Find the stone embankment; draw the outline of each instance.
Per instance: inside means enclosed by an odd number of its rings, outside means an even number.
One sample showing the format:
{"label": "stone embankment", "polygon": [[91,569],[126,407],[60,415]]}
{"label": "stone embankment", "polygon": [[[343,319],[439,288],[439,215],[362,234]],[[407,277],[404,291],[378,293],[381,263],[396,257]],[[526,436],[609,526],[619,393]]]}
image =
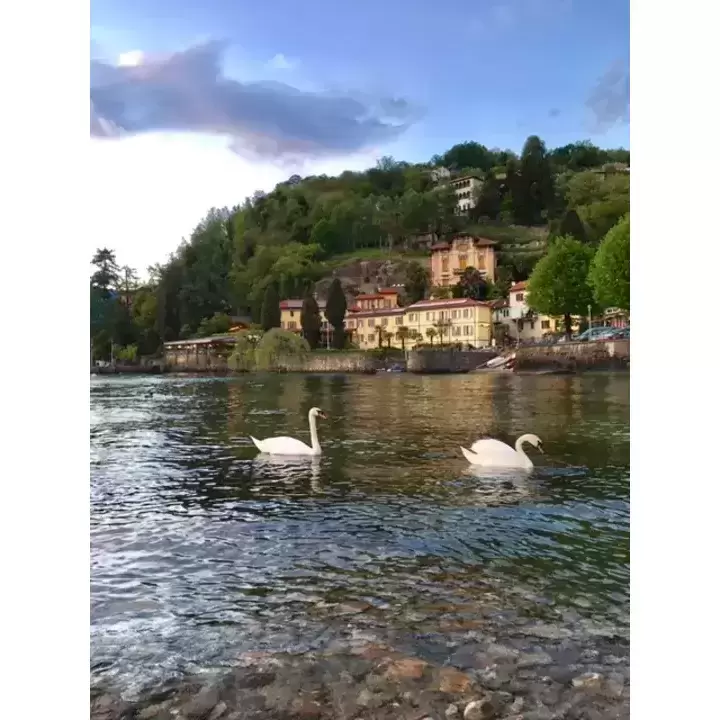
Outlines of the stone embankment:
{"label": "stone embankment", "polygon": [[489,360],[499,355],[496,350],[488,348],[487,350],[464,351],[451,349],[441,350],[426,350],[410,351],[408,355],[407,368],[408,372],[428,374],[443,373],[463,373],[471,371],[483,365]]}
{"label": "stone embankment", "polygon": [[615,340],[578,343],[560,343],[553,345],[524,346],[517,349],[514,368],[516,372],[531,371],[563,371],[568,372],[628,370],[630,362],[630,340]]}

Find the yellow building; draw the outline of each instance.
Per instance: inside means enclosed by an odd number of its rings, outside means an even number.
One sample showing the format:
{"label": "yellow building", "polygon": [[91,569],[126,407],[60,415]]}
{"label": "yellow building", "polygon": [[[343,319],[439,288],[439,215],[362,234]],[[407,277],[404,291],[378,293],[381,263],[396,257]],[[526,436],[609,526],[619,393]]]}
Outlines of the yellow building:
{"label": "yellow building", "polygon": [[403,324],[405,312],[405,308],[398,307],[354,311],[348,314],[346,321],[347,330],[351,333],[353,343],[363,350],[370,350],[380,345],[401,348],[401,341],[398,335],[398,330]]}
{"label": "yellow building", "polygon": [[403,325],[404,308],[399,307],[398,300],[398,291],[393,289],[378,290],[378,292],[358,295],[355,299],[355,303],[346,317],[346,329],[350,334],[353,343],[363,350],[368,350],[380,346],[401,347],[401,343],[397,335],[397,329]]}
{"label": "yellow building", "polygon": [[433,286],[450,286],[456,284],[459,276],[468,267],[472,267],[479,271],[487,279],[494,283],[496,275],[496,266],[495,241],[485,238],[476,237],[469,235],[458,235],[448,242],[440,242],[431,246],[431,282]]}
{"label": "yellow building", "polygon": [[433,344],[441,343],[440,333],[442,329],[442,344],[459,343],[476,347],[486,347],[491,344],[492,334],[492,308],[490,303],[464,298],[443,300],[423,300],[405,308],[403,323],[411,333],[416,332],[422,339],[411,340],[406,346],[411,348],[420,342],[429,344],[434,333]]}
{"label": "yellow building", "polygon": [[[301,334],[302,330],[301,321],[302,299],[288,299],[280,302],[281,320],[280,328]],[[320,345],[323,346],[328,344],[330,340],[328,334],[332,329],[327,320],[325,313],[325,309],[326,305],[325,301],[317,300],[321,322],[321,328]]]}

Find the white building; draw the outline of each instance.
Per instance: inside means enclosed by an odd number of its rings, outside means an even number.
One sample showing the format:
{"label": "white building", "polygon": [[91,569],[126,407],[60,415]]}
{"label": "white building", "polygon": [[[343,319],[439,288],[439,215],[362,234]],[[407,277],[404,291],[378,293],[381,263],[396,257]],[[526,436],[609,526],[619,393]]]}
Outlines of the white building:
{"label": "white building", "polygon": [[453,180],[449,184],[453,189],[457,198],[457,204],[458,212],[465,213],[470,209],[474,207],[476,203],[476,194],[482,186],[482,181],[478,176],[461,176]]}
{"label": "white building", "polygon": [[493,304],[493,322],[504,326],[506,335],[515,340],[530,342],[540,340],[546,333],[562,331],[563,327],[562,320],[531,312],[527,302],[527,293],[526,282],[522,281],[511,286],[508,299],[503,301],[498,301]]}

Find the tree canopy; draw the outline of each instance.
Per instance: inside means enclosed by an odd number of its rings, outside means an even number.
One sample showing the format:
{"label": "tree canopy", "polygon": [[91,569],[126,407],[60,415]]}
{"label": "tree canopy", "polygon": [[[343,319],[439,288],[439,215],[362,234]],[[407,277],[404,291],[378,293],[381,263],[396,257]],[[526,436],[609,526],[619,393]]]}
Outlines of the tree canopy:
{"label": "tree canopy", "polygon": [[[185,338],[225,324],[225,317],[248,314],[254,323],[260,323],[268,287],[274,287],[278,300],[305,297],[321,279],[331,277],[342,263],[362,258],[404,260],[427,252],[428,245],[463,231],[496,240],[498,287],[506,288],[509,281],[526,279],[546,250],[549,231],[577,236],[583,227],[588,245],[595,246],[629,210],[629,151],[605,150],[585,141],[550,150],[538,136],[530,136],[519,154],[507,149],[490,148],[476,141],[459,143],[426,163],[406,163],[386,156],[365,172],[345,171],[336,176],[292,176],[268,192],[258,192],[231,208],[212,208],[164,264],[148,268],[149,280],[140,284],[134,269],[119,266],[113,250],[104,247],[95,253],[91,287],[91,334],[104,349],[111,342],[138,345],[140,355],[152,352],[164,341]],[[468,214],[458,213],[456,192],[448,181],[469,174],[481,180],[474,208]],[[408,261],[405,285],[408,302],[420,301],[427,293],[429,280],[423,264]]]}
{"label": "tree canopy", "polygon": [[591,264],[588,279],[596,301],[602,307],[617,307],[629,311],[630,307],[630,218],[628,214],[616,224],[607,234],[601,243]]}
{"label": "tree canopy", "polygon": [[538,313],[553,316],[564,316],[566,333],[571,333],[571,315],[584,315],[593,303],[593,296],[587,281],[588,273],[594,252],[591,248],[570,237],[560,237],[549,249],[547,255],[538,262],[528,282],[527,305]]}

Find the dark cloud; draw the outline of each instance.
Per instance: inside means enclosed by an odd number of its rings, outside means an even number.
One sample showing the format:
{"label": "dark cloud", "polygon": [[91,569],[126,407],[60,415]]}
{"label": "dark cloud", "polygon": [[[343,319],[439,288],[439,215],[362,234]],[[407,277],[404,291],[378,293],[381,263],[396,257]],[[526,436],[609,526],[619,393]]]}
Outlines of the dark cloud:
{"label": "dark cloud", "polygon": [[605,132],[618,123],[629,123],[630,93],[630,80],[629,69],[626,64],[617,62],[608,69],[600,78],[590,93],[586,101],[586,106],[591,113],[594,131]]}
{"label": "dark cloud", "polygon": [[417,118],[416,112],[402,99],[383,99],[337,94],[305,92],[279,82],[239,82],[223,75],[220,67],[224,44],[212,42],[164,57],[146,59],[136,66],[117,66],[98,60],[91,61],[91,134],[101,138],[161,131],[178,131],[222,134],[231,137],[234,149],[274,158],[337,155],[355,152],[376,143],[393,139],[406,130]]}

